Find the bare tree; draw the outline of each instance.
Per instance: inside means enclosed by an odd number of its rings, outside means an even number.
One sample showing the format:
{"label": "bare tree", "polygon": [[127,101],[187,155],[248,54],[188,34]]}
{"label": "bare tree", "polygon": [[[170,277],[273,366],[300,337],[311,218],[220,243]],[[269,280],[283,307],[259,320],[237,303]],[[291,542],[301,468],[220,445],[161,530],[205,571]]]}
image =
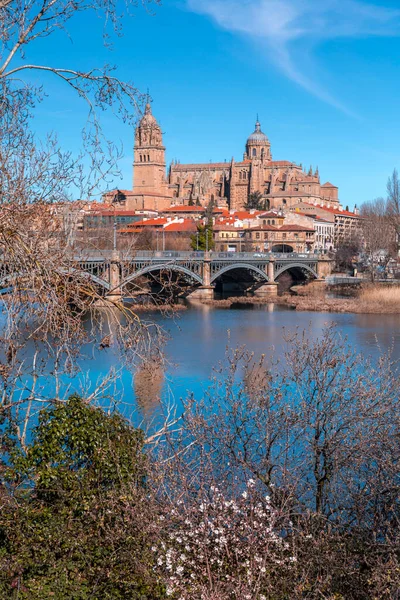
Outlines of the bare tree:
{"label": "bare tree", "polygon": [[399,254],[400,246],[400,183],[398,173],[396,168],[393,172],[387,183],[387,200],[388,214],[396,235],[397,250],[397,254]]}
{"label": "bare tree", "polygon": [[360,211],[361,217],[361,226],[363,234],[364,248],[368,261],[367,265],[373,282],[375,280],[378,266],[385,268],[392,255],[395,242],[395,233],[389,211],[388,202],[383,198],[378,198],[373,201],[364,203],[361,207]]}
{"label": "bare tree", "polygon": [[[2,298],[2,320],[0,358],[0,417],[10,419],[21,443],[25,440],[32,417],[42,403],[52,399],[63,400],[68,394],[68,376],[79,373],[78,358],[85,348],[92,348],[92,356],[111,347],[120,354],[121,365],[131,366],[136,359],[155,352],[158,342],[157,328],[145,326],[133,310],[103,297],[101,291],[77,266],[70,251],[70,242],[52,208],[55,203],[66,203],[74,193],[83,198],[88,198],[104,188],[117,173],[117,161],[122,151],[103,136],[97,112],[109,109],[118,117],[132,123],[139,114],[144,97],[133,84],[119,80],[113,67],[97,65],[85,72],[72,65],[32,64],[26,60],[26,50],[42,38],[47,38],[50,44],[55,31],[66,30],[72,19],[78,19],[85,13],[96,13],[104,19],[104,43],[109,44],[112,39],[110,33],[119,36],[122,24],[119,9],[113,0],[41,0],[0,0],[0,266],[2,290],[8,291]],[[88,108],[88,119],[83,131],[81,156],[60,149],[55,135],[38,141],[29,126],[36,105],[43,99],[48,77],[55,77],[77,93]],[[94,387],[82,383],[86,397],[94,401],[102,395],[113,397],[112,386],[117,374],[114,370]],[[28,75],[33,70],[40,83],[36,86],[30,83]],[[139,3],[127,0],[126,8],[134,8]],[[140,4],[150,7],[151,1],[144,0]]]}

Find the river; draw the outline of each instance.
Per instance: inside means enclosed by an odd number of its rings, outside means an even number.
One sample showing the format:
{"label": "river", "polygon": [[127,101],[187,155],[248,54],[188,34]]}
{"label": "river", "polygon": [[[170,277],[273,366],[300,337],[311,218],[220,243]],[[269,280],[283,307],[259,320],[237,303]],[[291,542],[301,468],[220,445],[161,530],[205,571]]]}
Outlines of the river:
{"label": "river", "polygon": [[[208,387],[213,370],[223,361],[228,347],[245,346],[257,356],[263,354],[270,355],[273,348],[277,355],[281,355],[286,345],[284,335],[295,330],[308,330],[311,338],[317,338],[327,325],[334,324],[355,351],[376,360],[382,352],[392,350],[393,359],[400,360],[400,315],[347,314],[308,312],[299,312],[276,304],[264,305],[235,305],[229,309],[203,305],[199,303],[169,319],[157,313],[145,314],[143,320],[160,324],[167,333],[165,352],[167,364],[165,369],[151,367],[147,372],[140,372],[134,379],[128,371],[123,374],[120,391],[127,409],[131,414],[136,413],[144,418],[158,413],[160,395],[174,403],[191,394],[200,398]],[[102,360],[88,361],[82,365],[83,369],[90,372],[90,380],[94,382],[105,373],[114,362],[110,354],[104,352]]]}

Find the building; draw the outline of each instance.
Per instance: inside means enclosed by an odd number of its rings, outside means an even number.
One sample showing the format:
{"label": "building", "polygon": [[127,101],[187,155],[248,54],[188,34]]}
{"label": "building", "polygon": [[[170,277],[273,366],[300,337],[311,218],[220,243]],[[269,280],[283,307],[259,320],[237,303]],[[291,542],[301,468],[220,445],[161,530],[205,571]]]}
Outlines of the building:
{"label": "building", "polygon": [[[291,208],[291,212],[302,214],[315,218],[315,228],[319,220],[324,220],[333,224],[334,228],[333,241],[334,248],[349,242],[360,241],[362,238],[361,218],[358,211],[352,212],[339,207],[334,206],[330,203],[314,203],[314,204],[303,202]],[[324,228],[329,237],[328,228]]]}
{"label": "building", "polygon": [[295,253],[313,252],[315,241],[315,229],[293,224],[285,225],[280,227],[276,227],[269,225],[262,225],[244,231],[244,241],[246,245],[246,249],[257,252]]}
{"label": "building", "polygon": [[335,207],[339,207],[338,188],[329,182],[321,185],[318,169],[305,172],[300,164],[284,160],[273,160],[270,142],[257,118],[254,132],[246,139],[244,156],[240,161],[220,162],[216,163],[184,164],[174,161],[166,172],[165,148],[161,129],[148,103],[135,134],[133,171],[133,191],[113,191],[104,196],[105,201],[120,205],[128,210],[154,209],[159,211],[167,209],[173,205],[188,206],[206,206],[212,201],[218,206],[240,211],[246,204],[251,194],[259,193],[266,209],[285,210],[301,202],[325,202]]}

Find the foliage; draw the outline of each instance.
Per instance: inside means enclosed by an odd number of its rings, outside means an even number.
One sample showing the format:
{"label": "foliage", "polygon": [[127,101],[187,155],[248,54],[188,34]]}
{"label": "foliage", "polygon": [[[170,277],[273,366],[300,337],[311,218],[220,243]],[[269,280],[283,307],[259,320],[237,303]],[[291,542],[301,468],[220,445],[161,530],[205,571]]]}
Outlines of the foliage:
{"label": "foliage", "polygon": [[204,225],[198,222],[197,227],[197,234],[191,235],[191,247],[193,250],[197,250],[201,251],[212,250],[214,247],[213,231],[212,222],[210,226],[210,223]]}
{"label": "foliage", "polygon": [[151,558],[149,547],[152,531],[147,519],[150,507],[145,488],[146,465],[143,449],[143,433],[133,428],[118,414],[107,415],[100,409],[89,406],[80,397],[72,396],[65,405],[60,403],[43,410],[26,453],[15,451],[12,455],[3,493],[3,507],[0,519],[0,597],[36,600],[55,597],[60,600],[75,598],[119,599],[126,598],[154,599],[160,597],[161,589],[150,570]]}
{"label": "foliage", "polygon": [[263,199],[263,198],[262,194],[258,191],[250,194],[249,193],[248,199],[244,206],[246,210],[266,210],[267,208],[267,200]]}

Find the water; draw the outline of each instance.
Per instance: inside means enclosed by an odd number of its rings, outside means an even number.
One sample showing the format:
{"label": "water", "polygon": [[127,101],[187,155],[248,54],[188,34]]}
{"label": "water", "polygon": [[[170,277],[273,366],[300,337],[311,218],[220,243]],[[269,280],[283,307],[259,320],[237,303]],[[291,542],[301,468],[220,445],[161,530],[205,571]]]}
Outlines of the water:
{"label": "water", "polygon": [[[137,403],[142,414],[153,414],[159,407],[158,398],[162,395],[179,404],[179,400],[193,394],[197,398],[201,398],[210,383],[211,374],[224,360],[227,349],[245,346],[258,357],[263,354],[270,356],[272,352],[280,356],[286,347],[284,335],[297,330],[308,330],[311,338],[318,338],[326,326],[334,324],[356,352],[376,360],[382,352],[392,349],[394,359],[400,359],[400,315],[372,315],[300,312],[277,305],[237,305],[230,309],[208,306],[198,303],[181,312],[175,318],[167,318],[157,313],[146,315],[145,321],[154,321],[163,326],[168,335],[165,351],[167,362],[166,370],[151,367],[147,373],[139,373],[133,381],[130,374],[125,374],[123,378],[124,389],[123,393],[126,404],[131,407]],[[92,378],[96,378],[110,366],[110,356],[104,358],[104,363],[88,364]]]}
{"label": "water", "polygon": [[[326,326],[334,324],[355,351],[376,360],[382,352],[392,349],[394,359],[400,359],[400,315],[372,315],[300,312],[278,305],[238,305],[225,309],[195,303],[171,319],[157,313],[144,315],[143,321],[160,323],[168,335],[165,348],[166,368],[154,365],[133,375],[123,369],[121,380],[110,394],[123,400],[124,412],[136,422],[152,417],[160,412],[160,396],[180,405],[180,399],[192,395],[196,398],[201,398],[209,385],[212,373],[224,360],[227,349],[245,346],[257,357],[264,353],[269,357],[273,351],[280,356],[286,347],[284,335],[297,330],[308,330],[311,338],[318,338]],[[118,361],[111,351],[98,352],[95,360],[82,359],[81,368],[93,387],[113,367],[118,367]],[[73,391],[81,392],[82,376],[70,382],[69,394]]]}

